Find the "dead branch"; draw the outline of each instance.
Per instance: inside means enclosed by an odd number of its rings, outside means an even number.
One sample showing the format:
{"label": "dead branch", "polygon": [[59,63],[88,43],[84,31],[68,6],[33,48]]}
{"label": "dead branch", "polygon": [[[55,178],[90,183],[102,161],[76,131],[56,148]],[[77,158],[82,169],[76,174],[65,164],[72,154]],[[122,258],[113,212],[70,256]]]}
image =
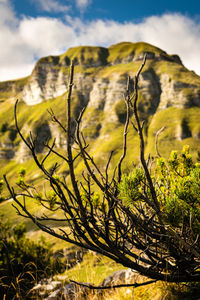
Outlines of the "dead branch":
{"label": "dead branch", "polygon": [[122,284],[106,286],[95,286],[91,284],[86,284],[82,283],[72,280],[70,280],[70,282],[80,286],[87,287],[85,288],[96,290],[104,290],[120,288],[125,287],[131,287],[135,288],[151,284],[157,282],[157,280],[153,280],[141,283],[127,284]]}

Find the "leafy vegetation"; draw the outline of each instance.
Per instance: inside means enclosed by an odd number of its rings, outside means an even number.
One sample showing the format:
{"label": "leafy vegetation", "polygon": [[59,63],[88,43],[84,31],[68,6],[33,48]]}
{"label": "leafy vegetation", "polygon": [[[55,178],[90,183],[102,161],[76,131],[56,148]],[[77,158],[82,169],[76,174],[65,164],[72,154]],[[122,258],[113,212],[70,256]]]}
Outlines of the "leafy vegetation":
{"label": "leafy vegetation", "polygon": [[[166,224],[173,226],[173,231],[174,229],[177,233],[183,226],[186,231],[190,232],[190,225],[194,235],[198,235],[200,232],[200,193],[199,189],[200,185],[200,163],[194,163],[189,152],[189,146],[185,145],[180,155],[177,151],[172,151],[169,159],[165,159],[161,157],[157,159],[156,164],[153,168],[152,172],[153,172],[152,178],[155,183],[155,186],[158,197],[159,204]],[[137,205],[143,201],[141,197],[145,175],[142,169],[136,168],[131,173],[123,175],[121,183],[119,185],[119,189],[122,199],[129,208],[134,210]]]}

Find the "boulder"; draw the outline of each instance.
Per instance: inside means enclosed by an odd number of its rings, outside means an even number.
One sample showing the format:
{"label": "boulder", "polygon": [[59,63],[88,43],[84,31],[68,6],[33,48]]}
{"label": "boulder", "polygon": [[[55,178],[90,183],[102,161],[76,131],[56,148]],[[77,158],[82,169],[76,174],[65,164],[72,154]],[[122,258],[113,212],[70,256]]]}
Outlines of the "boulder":
{"label": "boulder", "polygon": [[107,286],[121,284],[127,284],[131,283],[135,281],[138,275],[139,274],[135,271],[131,269],[127,269],[123,270],[120,270],[113,273],[104,279],[103,283],[102,284],[103,286]]}

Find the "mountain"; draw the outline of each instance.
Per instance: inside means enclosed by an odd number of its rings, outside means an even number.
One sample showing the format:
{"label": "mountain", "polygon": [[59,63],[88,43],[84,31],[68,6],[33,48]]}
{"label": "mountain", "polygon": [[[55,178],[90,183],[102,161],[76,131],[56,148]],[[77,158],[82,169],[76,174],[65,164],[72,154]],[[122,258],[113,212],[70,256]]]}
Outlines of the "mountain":
{"label": "mountain", "polygon": [[[103,166],[111,150],[114,150],[113,167],[121,154],[121,147],[123,127],[125,119],[125,105],[123,99],[128,75],[132,78],[129,85],[133,89],[133,78],[141,64],[145,53],[147,54],[147,62],[141,74],[139,84],[139,109],[141,118],[145,120],[145,132],[146,152],[155,155],[155,134],[164,125],[165,129],[159,137],[159,152],[166,157],[172,149],[180,150],[184,144],[190,144],[194,155],[200,148],[200,77],[192,71],[187,70],[177,55],[168,55],[165,51],[146,43],[135,43],[123,42],[106,48],[83,46],[72,48],[62,55],[42,58],[37,62],[30,76],[17,80],[0,82],[0,146],[1,174],[7,173],[13,176],[19,167],[19,163],[29,169],[32,179],[39,176],[30,159],[30,154],[16,133],[13,117],[13,110],[15,99],[20,99],[18,110],[18,117],[20,126],[27,139],[30,131],[37,137],[37,150],[39,154],[45,151],[44,142],[56,137],[56,146],[61,152],[65,153],[65,137],[56,124],[52,122],[47,110],[52,108],[57,117],[65,123],[65,100],[68,82],[70,61],[73,59],[75,63],[75,75],[72,102],[73,115],[75,120],[83,106],[87,106],[83,120],[82,130],[90,145],[90,151],[96,158],[98,163]],[[134,129],[130,127],[128,136],[129,148],[125,168],[129,168],[130,164],[138,161],[138,139]],[[77,165],[77,170],[82,170],[83,166],[80,161]],[[55,160],[49,159],[48,163],[50,168]],[[61,164],[60,169],[64,172],[66,167]]]}

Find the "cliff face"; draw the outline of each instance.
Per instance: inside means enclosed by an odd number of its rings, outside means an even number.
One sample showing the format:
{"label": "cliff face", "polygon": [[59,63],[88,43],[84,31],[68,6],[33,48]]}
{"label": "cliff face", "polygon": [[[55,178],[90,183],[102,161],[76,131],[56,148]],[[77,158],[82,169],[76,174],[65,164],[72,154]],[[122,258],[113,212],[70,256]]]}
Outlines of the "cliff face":
{"label": "cliff face", "polygon": [[[166,121],[169,113],[174,116],[164,137],[172,140],[181,141],[188,138],[192,141],[199,140],[200,134],[200,127],[196,123],[200,105],[200,77],[185,68],[177,55],[169,55],[160,49],[145,43],[121,43],[108,48],[94,47],[78,47],[69,49],[66,53],[60,56],[50,56],[39,60],[30,76],[16,81],[0,82],[0,114],[8,112],[8,121],[5,121],[5,117],[0,119],[0,159],[6,159],[15,158],[19,161],[27,160],[29,155],[17,137],[10,138],[9,132],[14,131],[12,114],[10,113],[15,97],[21,98],[23,111],[19,117],[24,131],[27,132],[32,131],[38,139],[38,146],[37,150],[39,153],[44,151],[43,143],[54,136],[56,137],[56,145],[61,148],[65,146],[65,140],[62,132],[54,125],[47,120],[45,107],[48,108],[51,103],[56,112],[64,121],[64,104],[62,104],[67,88],[70,62],[73,58],[75,65],[74,89],[72,102],[74,117],[76,117],[83,106],[87,106],[82,126],[85,135],[92,141],[110,136],[110,132],[120,127],[123,123],[124,107],[122,101],[126,86],[127,76],[131,76],[130,88],[133,89],[133,79],[142,61],[144,54],[147,53],[147,61],[139,82],[139,108],[141,115],[146,121],[147,126],[146,133],[150,144],[157,129],[164,125],[159,121],[163,112],[163,120]],[[1,130],[2,126],[7,122],[9,123],[7,130]],[[174,131],[170,126],[174,125]],[[152,145],[148,144],[151,150]]]}
{"label": "cliff face", "polygon": [[38,62],[29,78],[27,83],[24,87],[21,93],[21,98],[26,104],[30,105],[34,105],[40,103],[45,100],[55,98],[61,95],[66,91],[67,87],[67,81],[66,74],[62,72],[57,64],[56,65],[57,60],[53,59],[51,57],[47,59],[42,59]]}
{"label": "cliff face", "polygon": [[[108,109],[116,97],[119,99],[123,94],[124,88],[126,84],[126,78],[128,74],[133,75],[136,67],[142,60],[145,53],[147,53],[148,66],[140,79],[140,89],[145,99],[153,101],[153,106],[157,106],[160,110],[172,106],[182,108],[195,105],[200,106],[200,88],[197,76],[194,75],[195,84],[191,83],[192,75],[188,79],[187,71],[183,66],[179,57],[174,55],[170,56],[158,49],[149,45],[142,43],[133,44],[129,43],[123,43],[118,45],[112,46],[108,49],[95,47],[84,47],[72,48],[62,56],[58,57],[49,57],[41,59],[36,65],[31,75],[22,89],[19,93],[20,98],[28,105],[34,105],[46,100],[58,97],[67,91],[68,69],[71,59],[73,59],[76,66],[80,69],[75,75],[75,89],[82,93],[86,102],[98,102],[101,108],[106,102],[106,109]],[[163,72],[156,71],[164,62],[166,70]],[[179,66],[175,73],[170,75],[170,67],[173,72],[174,65]],[[182,76],[179,78],[178,72],[185,73],[186,77]],[[13,87],[10,87],[16,95],[17,90]],[[103,75],[104,71],[109,71],[108,76]],[[133,64],[133,72],[131,72],[130,64]],[[123,66],[124,72],[120,70]],[[127,52],[124,55],[122,51]]]}

